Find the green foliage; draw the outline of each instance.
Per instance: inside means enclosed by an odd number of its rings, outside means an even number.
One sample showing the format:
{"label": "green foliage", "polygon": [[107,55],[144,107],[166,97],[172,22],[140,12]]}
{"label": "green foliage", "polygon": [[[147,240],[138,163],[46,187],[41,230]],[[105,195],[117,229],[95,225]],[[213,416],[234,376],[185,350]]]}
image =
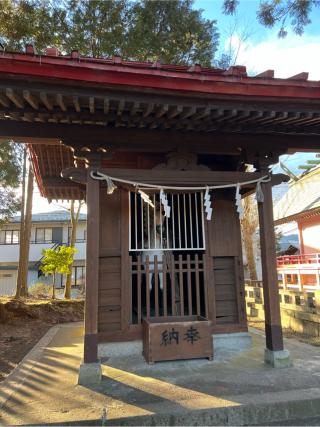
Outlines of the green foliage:
{"label": "green foliage", "polygon": [[41,271],[46,275],[55,275],[56,273],[65,274],[71,274],[71,266],[73,262],[73,258],[75,253],[76,253],[76,249],[68,246],[59,246],[56,250],[51,248],[42,250],[43,255],[42,264],[40,267]]}
{"label": "green foliage", "polygon": [[128,46],[127,57],[134,58],[145,61],[152,61],[159,60],[164,63],[186,64],[195,63],[200,63],[204,66],[210,66],[213,60],[214,54],[217,48],[219,36],[216,27],[216,22],[202,18],[202,11],[192,9],[193,1],[189,0],[178,1],[176,0],[166,1],[156,0],[152,1],[144,0],[134,4],[132,9],[133,17],[132,28],[130,28],[128,35]]}
{"label": "green foliage", "polygon": [[123,55],[126,47],[131,14],[129,2],[124,0],[93,0],[89,1],[85,0],[66,0],[67,15],[66,19],[67,25],[67,35],[63,47],[68,52],[74,49],[78,49],[82,55],[97,57],[102,56]]}
{"label": "green foliage", "polygon": [[215,21],[204,19],[202,15],[202,10],[193,10],[193,0],[160,0],[150,1],[142,0],[138,1],[122,0],[68,0],[56,1],[28,0],[3,0],[0,4],[0,34],[7,49],[22,50],[26,43],[34,43],[37,53],[43,53],[46,46],[54,45],[67,54],[73,49],[78,49],[82,55],[97,57],[119,55],[127,59],[147,61],[159,60],[166,63],[188,64],[198,62],[205,66],[212,65],[218,42],[218,34]]}
{"label": "green foliage", "polygon": [[[320,0],[261,0],[257,14],[258,21],[265,26],[271,28],[280,23],[280,29],[278,33],[279,37],[285,37],[287,33],[286,27],[288,19],[294,32],[299,35],[303,34],[305,26],[311,23],[310,16],[313,8],[320,6]],[[224,13],[231,15],[236,12],[239,0],[224,0],[223,7]]]}
{"label": "green foliage", "polygon": [[47,298],[50,296],[48,295],[52,293],[52,286],[48,285],[45,284],[41,282],[36,282],[38,283],[34,283],[33,285],[29,287],[28,292],[29,296],[33,297],[34,298]]}
{"label": "green foliage", "polygon": [[39,53],[42,53],[46,47],[52,44],[62,46],[62,37],[66,30],[66,10],[58,5],[61,3],[56,1],[30,0],[1,0],[0,5],[0,33],[7,50],[22,50],[27,43],[35,43]]}
{"label": "green foliage", "polygon": [[0,226],[8,221],[20,207],[20,201],[16,193],[16,191],[20,182],[22,162],[22,151],[21,146],[10,141],[0,142]]}

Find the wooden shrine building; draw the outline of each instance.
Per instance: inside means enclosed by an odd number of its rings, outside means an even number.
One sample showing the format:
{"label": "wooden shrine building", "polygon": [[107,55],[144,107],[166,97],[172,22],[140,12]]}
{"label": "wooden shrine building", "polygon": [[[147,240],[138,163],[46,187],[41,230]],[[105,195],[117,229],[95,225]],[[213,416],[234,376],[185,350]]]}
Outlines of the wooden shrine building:
{"label": "wooden shrine building", "polygon": [[[53,47],[43,56],[36,55],[28,45],[25,53],[0,52],[0,137],[28,144],[38,186],[42,195],[48,199],[81,200],[86,199],[88,208],[84,358],[86,364],[97,362],[98,343],[142,339],[142,318],[199,315],[211,320],[212,334],[247,331],[245,308],[240,226],[236,193],[244,197],[254,192],[258,181],[263,195],[258,203],[266,322],[266,345],[269,361],[283,349],[278,293],[271,186],[288,179],[283,175],[269,176],[269,166],[277,162],[279,155],[299,151],[320,151],[320,82],[308,81],[308,74],[304,73],[285,79],[275,78],[271,70],[252,77],[248,76],[244,66],[235,66],[228,69],[204,68],[197,64],[190,67],[125,61],[118,57],[110,59],[83,58],[76,50],[64,57]],[[254,165],[255,172],[246,172],[246,165]],[[205,194],[207,186],[221,187],[212,190]],[[165,204],[159,194],[163,187]],[[171,214],[166,216],[165,202]]]}

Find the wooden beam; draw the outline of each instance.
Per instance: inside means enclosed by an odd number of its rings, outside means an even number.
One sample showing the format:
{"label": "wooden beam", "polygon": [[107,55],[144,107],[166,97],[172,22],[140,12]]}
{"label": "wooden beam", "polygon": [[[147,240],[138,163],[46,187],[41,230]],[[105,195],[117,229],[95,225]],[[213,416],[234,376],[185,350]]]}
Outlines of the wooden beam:
{"label": "wooden beam", "polygon": [[[61,171],[61,176],[66,179],[69,179],[75,183],[85,185],[87,177],[86,169],[82,168],[69,167]],[[278,185],[284,182],[288,182],[291,178],[286,175],[282,174],[272,174],[271,185],[273,186]],[[227,182],[224,177],[222,181],[217,181],[218,178],[221,179],[221,172],[211,172],[211,178],[212,182],[235,183],[230,178]],[[251,194],[255,191],[256,185],[248,185],[244,187],[241,192],[242,196],[246,197]],[[124,169],[123,176],[130,176],[133,181],[132,172]],[[121,178],[121,170],[117,169],[114,176],[117,175]],[[244,179],[243,176],[233,175],[233,178],[238,179]],[[146,182],[153,183],[147,180],[144,173],[144,177],[142,177],[142,182]],[[231,174],[237,174],[237,172],[222,172],[226,175],[230,173]],[[108,169],[106,173],[112,175],[112,169]],[[190,177],[191,183],[193,178],[194,177]],[[186,174],[185,174],[182,179],[185,179]],[[200,186],[201,184],[201,177],[200,179]],[[250,177],[245,179],[251,179]],[[102,172],[101,168],[99,171]],[[181,179],[179,176],[178,179]],[[58,182],[62,182],[61,180]],[[208,183],[206,182],[204,185]]]}
{"label": "wooden beam", "polygon": [[185,112],[181,114],[180,119],[186,119],[192,116],[196,113],[196,107],[194,106],[190,106],[192,107],[187,108]]}
{"label": "wooden beam", "polygon": [[163,104],[165,105],[160,106],[157,111],[155,115],[156,118],[160,118],[161,117],[168,111],[169,107],[169,105],[167,104]]}
{"label": "wooden beam", "polygon": [[120,116],[122,113],[125,106],[125,100],[120,100],[118,106],[117,112],[117,116]]}
{"label": "wooden beam", "polygon": [[[49,188],[53,188],[57,187],[62,188],[81,188],[81,185],[82,184],[78,183],[73,180],[59,177],[59,175],[56,177],[43,177],[42,180],[44,187]],[[86,185],[86,179],[85,181],[82,185]]]}
{"label": "wooden beam", "polygon": [[[85,97],[93,96],[98,99],[102,100],[105,96],[110,100],[118,102],[123,98],[129,103],[138,102],[145,105],[150,103],[176,105],[182,105],[185,109],[192,108],[193,105],[198,109],[209,107],[213,110],[218,107],[224,109],[229,109],[236,108],[240,109],[263,110],[267,106],[271,109],[287,110],[288,106],[288,102],[286,97],[277,99],[263,96],[259,97],[250,97],[243,95],[236,98],[234,96],[226,95],[198,93],[182,93],[174,92],[170,93],[158,90],[156,96],[154,91],[140,88],[135,90],[126,91],[118,87],[114,89],[99,85],[94,87],[84,86],[74,87],[63,87],[63,95],[70,97],[74,96]],[[303,99],[296,99],[294,103],[290,105],[290,111],[297,111],[303,108],[310,111],[317,109],[318,101],[313,92],[311,95]],[[53,97],[58,93],[62,93],[61,85],[54,83],[46,84],[34,81],[31,83],[33,92],[44,92]],[[8,80],[0,82],[0,90],[10,86],[19,93],[26,88],[25,81],[21,81],[17,80],[13,81]],[[279,83],[272,88],[279,91]],[[296,86],[294,82],[287,80],[289,84]],[[314,91],[318,89],[310,87],[308,91]],[[300,87],[296,90],[304,90],[304,87]],[[260,82],[259,86],[263,87]]]}
{"label": "wooden beam", "polygon": [[23,93],[23,98],[30,104],[33,109],[38,110],[39,106],[39,102],[37,98],[35,96],[31,94],[29,90],[24,90]]}
{"label": "wooden beam", "polygon": [[277,268],[276,253],[274,225],[273,214],[272,189],[271,183],[262,183],[262,189],[264,196],[264,203],[258,203],[260,234],[261,258],[262,267],[263,285],[264,300],[265,322],[266,348],[272,351],[279,351],[283,350],[283,340],[281,324]]}
{"label": "wooden beam", "polygon": [[31,122],[35,121],[34,120],[33,114],[29,113],[25,113],[22,118],[23,121]]}
{"label": "wooden beam", "polygon": [[21,97],[11,88],[6,88],[6,95],[18,108],[22,108],[24,107],[24,103]]}
{"label": "wooden beam", "polygon": [[93,97],[89,97],[89,110],[91,114],[94,114],[95,110],[95,98]]}
{"label": "wooden beam", "polygon": [[240,153],[239,146],[243,149],[261,150],[265,149],[270,150],[278,149],[282,153],[297,151],[320,151],[320,135],[276,134],[266,135],[261,132],[236,134],[216,132],[212,133],[206,132],[197,132],[165,131],[158,130],[152,131],[145,129],[108,128],[100,126],[67,125],[50,123],[50,124],[19,122],[19,126],[14,121],[1,121],[0,136],[20,140],[24,137],[47,138],[57,138],[63,141],[66,145],[75,146],[80,146],[84,144],[96,145],[113,149],[160,152],[173,151],[179,148],[186,150],[195,150],[201,153]]}
{"label": "wooden beam", "polygon": [[211,121],[211,123],[214,129],[220,128],[222,123],[230,119],[230,118],[237,117],[238,113],[238,110],[230,110],[232,111],[227,111],[223,113],[225,114],[221,114],[221,112],[218,112],[219,116]]}
{"label": "wooden beam", "polygon": [[90,170],[89,168],[87,183],[87,232],[86,255],[86,287],[85,310],[85,323],[84,327],[85,331],[84,340],[84,363],[95,363],[98,359],[98,291],[99,281],[99,256],[100,216],[100,182],[90,178]]}
{"label": "wooden beam", "polygon": [[292,80],[307,81],[308,79],[309,73],[307,72],[302,72],[300,73],[295,75],[288,78],[288,80]]}
{"label": "wooden beam", "polygon": [[274,78],[274,70],[268,69],[270,70],[267,70],[256,75],[253,77],[262,78]]}
{"label": "wooden beam", "polygon": [[108,98],[104,98],[103,101],[103,106],[104,114],[108,114],[110,106],[110,102]]}
{"label": "wooden beam", "polygon": [[211,112],[211,108],[210,107],[206,107],[205,109],[199,112],[192,117],[192,120],[199,120],[205,117],[210,116]]}
{"label": "wooden beam", "polygon": [[153,111],[154,107],[154,103],[149,103],[147,106],[147,107],[143,113],[143,115],[142,115],[144,118],[149,116]]}
{"label": "wooden beam", "polygon": [[87,170],[83,168],[82,168],[68,167],[70,168],[63,169],[61,172],[61,176],[66,179],[69,179],[74,182],[77,183],[81,184],[86,185],[87,181]]}
{"label": "wooden beam", "polygon": [[4,96],[1,92],[0,94],[0,104],[4,107],[9,107],[10,104],[6,96]]}
{"label": "wooden beam", "polygon": [[140,106],[140,103],[138,102],[134,102],[132,107],[130,111],[130,115],[131,117],[135,116],[136,113]]}
{"label": "wooden beam", "polygon": [[[224,185],[244,182],[247,181],[259,179],[263,175],[259,172],[254,172],[250,173],[246,172],[225,171],[191,170],[184,171],[163,169],[122,169],[116,168],[101,169],[100,167],[99,171],[107,175],[117,178],[144,183],[168,185],[187,186],[218,185]],[[283,174],[277,174],[273,176],[272,185],[277,185],[284,181],[288,181],[288,177]],[[242,187],[255,187],[255,184],[249,184]],[[72,177],[72,172],[70,169],[69,173]]]}
{"label": "wooden beam", "polygon": [[79,97],[77,96],[73,96],[73,102],[76,112],[80,113],[81,112],[81,108],[79,100]]}
{"label": "wooden beam", "polygon": [[48,96],[46,92],[40,92],[40,99],[43,104],[44,104],[47,109],[51,111],[53,108],[53,104],[50,100],[49,102]]}
{"label": "wooden beam", "polygon": [[183,106],[179,105],[180,106],[177,106],[171,109],[167,115],[168,118],[171,119],[179,115],[183,110]]}
{"label": "wooden beam", "polygon": [[67,112],[67,110],[63,97],[63,95],[59,93],[59,94],[56,95],[56,99],[57,103],[61,109],[61,110],[65,112],[66,110]]}

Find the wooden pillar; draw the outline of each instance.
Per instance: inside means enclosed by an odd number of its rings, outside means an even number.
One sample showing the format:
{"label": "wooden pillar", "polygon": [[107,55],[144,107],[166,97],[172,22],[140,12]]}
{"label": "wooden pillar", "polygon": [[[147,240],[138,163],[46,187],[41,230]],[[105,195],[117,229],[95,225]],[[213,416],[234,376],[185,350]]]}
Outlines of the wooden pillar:
{"label": "wooden pillar", "polygon": [[278,351],[283,350],[283,340],[281,324],[278,279],[277,272],[276,251],[274,225],[273,213],[272,192],[271,182],[261,184],[264,195],[264,202],[258,204],[260,231],[261,259],[262,266],[263,286],[265,314],[266,342],[267,349],[274,351]]}
{"label": "wooden pillar", "polygon": [[84,363],[92,363],[97,362],[98,358],[98,291],[99,269],[99,247],[100,225],[100,181],[90,178],[90,169],[89,167],[87,178],[87,234],[86,257],[86,287],[85,310],[85,315],[84,326],[85,330],[84,343]]}

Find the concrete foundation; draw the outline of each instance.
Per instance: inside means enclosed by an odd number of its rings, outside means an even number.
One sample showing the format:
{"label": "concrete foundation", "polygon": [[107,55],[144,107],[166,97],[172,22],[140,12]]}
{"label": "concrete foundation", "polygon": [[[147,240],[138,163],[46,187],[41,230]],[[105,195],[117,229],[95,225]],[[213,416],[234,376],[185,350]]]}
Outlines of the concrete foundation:
{"label": "concrete foundation", "polygon": [[91,386],[96,386],[100,384],[102,379],[102,373],[101,364],[99,363],[81,363],[79,370],[78,384],[80,385]]}
{"label": "concrete foundation", "polygon": [[252,347],[252,339],[251,335],[247,332],[239,332],[241,333],[217,334],[213,335],[214,355],[215,357],[219,357],[227,352],[234,352],[247,350]]}
{"label": "concrete foundation", "polygon": [[[82,362],[80,373],[85,375],[86,384],[96,376],[100,377],[100,366],[96,364],[86,365],[81,361],[83,353],[83,325],[74,323],[69,325],[59,325],[50,330],[46,335],[10,376],[0,383],[0,425],[57,425],[61,426],[142,425],[148,426],[215,425],[219,426],[250,425],[319,425],[307,420],[320,419],[320,389],[319,385],[320,369],[319,348],[291,339],[283,339],[294,360],[294,366],[286,369],[274,369],[263,363],[265,338],[261,331],[252,331],[252,349],[241,351],[222,351],[218,351],[214,360],[210,361],[204,359],[147,364],[141,354],[141,342],[104,344],[105,354],[108,358],[101,363],[102,379],[98,386],[77,386],[79,366]],[[218,337],[215,350],[221,349]],[[137,351],[140,345],[140,353],[135,355],[131,351]],[[107,421],[102,417],[107,411]]]}
{"label": "concrete foundation", "polygon": [[[218,334],[213,335],[214,358],[221,360],[225,358],[229,355],[234,355],[238,352],[244,351],[250,349],[252,346],[252,338],[250,334],[246,332],[240,332],[242,333]],[[141,356],[143,348],[142,341],[129,341],[131,342],[107,343],[100,343],[98,347],[98,355],[100,359],[107,359],[116,356]]]}
{"label": "concrete foundation", "polygon": [[265,349],[264,358],[265,358],[265,362],[275,368],[287,368],[291,366],[292,364],[290,357],[290,354],[288,350],[276,351],[272,351],[268,349]]}

